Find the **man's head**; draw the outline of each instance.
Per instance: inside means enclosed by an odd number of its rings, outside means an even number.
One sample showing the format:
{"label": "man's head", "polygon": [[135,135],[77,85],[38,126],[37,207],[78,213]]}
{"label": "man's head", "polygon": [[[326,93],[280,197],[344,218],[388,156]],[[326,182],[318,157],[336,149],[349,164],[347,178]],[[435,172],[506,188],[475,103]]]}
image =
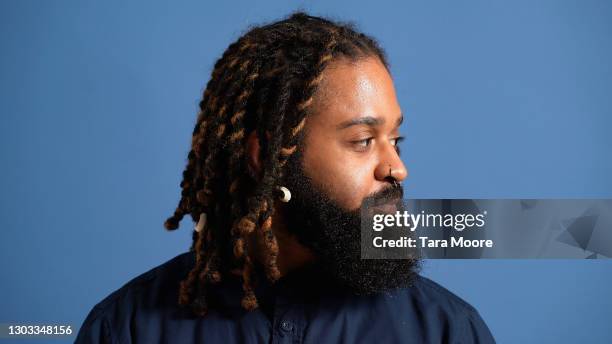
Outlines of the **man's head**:
{"label": "man's head", "polygon": [[287,163],[283,183],[291,192],[293,196],[288,204],[278,203],[277,212],[282,214],[286,231],[296,236],[299,242],[313,251],[324,273],[335,278],[337,282],[360,294],[368,294],[407,285],[413,276],[417,262],[406,260],[360,259],[361,208],[372,203],[393,205],[404,196],[400,182],[406,178],[407,172],[399,156],[399,126],[402,120],[392,81],[386,68],[376,57],[367,57],[354,61],[339,59],[331,63],[322,73],[323,78],[314,96],[313,109],[305,124],[303,142]]}
{"label": "man's head", "polygon": [[[358,239],[358,210],[366,198],[401,197],[401,189],[396,186],[408,175],[397,150],[398,131],[402,118],[384,53],[375,41],[347,24],[341,24],[299,12],[285,20],[251,29],[230,46],[216,63],[200,104],[200,113],[193,133],[192,146],[183,176],[181,200],[174,214],[164,224],[168,230],[176,229],[183,216],[189,214],[196,223],[203,212],[207,214],[206,226],[199,232],[194,232],[192,249],[196,254],[196,264],[181,286],[179,303],[191,306],[196,313],[206,313],[206,285],[218,282],[229,269],[240,269],[243,279],[243,306],[250,310],[258,305],[252,286],[254,246],[248,244],[255,235],[263,245],[263,252],[258,252],[269,279],[273,282],[282,275],[278,265],[279,243],[277,236],[287,234],[324,261],[333,261],[335,256],[329,240],[340,237]],[[409,277],[410,263],[363,264],[352,254],[349,260],[341,260],[333,270],[343,282],[363,293],[401,285]],[[390,280],[380,285],[372,284],[377,269],[383,273],[397,272],[400,280]],[[292,191],[292,200],[284,206],[277,201],[277,189],[282,185]],[[336,250],[336,254],[356,253],[354,243]],[[352,278],[360,274],[370,274],[366,281]],[[311,221],[303,223],[304,214]]]}

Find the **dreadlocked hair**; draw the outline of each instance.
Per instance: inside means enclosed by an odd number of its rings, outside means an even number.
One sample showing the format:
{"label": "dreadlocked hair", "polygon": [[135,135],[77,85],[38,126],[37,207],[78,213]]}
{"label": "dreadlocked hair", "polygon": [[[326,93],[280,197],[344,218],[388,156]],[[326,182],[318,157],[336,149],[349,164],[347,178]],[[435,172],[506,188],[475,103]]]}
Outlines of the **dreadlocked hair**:
{"label": "dreadlocked hair", "polygon": [[[247,239],[253,232],[261,238],[265,244],[263,267],[267,278],[273,283],[281,276],[277,266],[278,244],[271,227],[274,214],[275,191],[283,175],[283,167],[301,142],[306,119],[311,110],[314,94],[323,77],[322,71],[336,58],[343,57],[353,60],[370,56],[376,57],[388,68],[385,53],[374,39],[356,30],[354,24],[336,22],[297,11],[280,21],[252,28],[230,45],[215,64],[199,105],[199,110],[181,183],[181,198],[173,215],[166,220],[164,225],[167,230],[176,230],[186,213],[196,222],[204,212],[207,218],[205,227],[200,231],[194,231],[190,251],[195,251],[195,265],[180,285],[178,304],[189,307],[198,316],[204,316],[208,311],[207,286],[218,282],[232,269],[241,270],[243,292],[242,307],[249,311],[259,306],[254,291],[254,263],[248,251]],[[260,143],[262,167],[261,176],[256,178],[249,174],[245,154],[246,139],[254,130]]]}

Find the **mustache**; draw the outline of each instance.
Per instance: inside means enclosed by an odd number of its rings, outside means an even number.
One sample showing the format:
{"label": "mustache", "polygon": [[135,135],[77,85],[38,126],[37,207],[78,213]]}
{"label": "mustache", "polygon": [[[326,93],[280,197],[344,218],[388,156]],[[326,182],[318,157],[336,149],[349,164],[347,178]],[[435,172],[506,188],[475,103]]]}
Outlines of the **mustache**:
{"label": "mustache", "polygon": [[401,200],[403,197],[403,187],[400,185],[391,185],[391,186],[384,188],[369,195],[363,199],[362,204],[368,203],[371,204],[379,204],[386,201],[390,201]]}

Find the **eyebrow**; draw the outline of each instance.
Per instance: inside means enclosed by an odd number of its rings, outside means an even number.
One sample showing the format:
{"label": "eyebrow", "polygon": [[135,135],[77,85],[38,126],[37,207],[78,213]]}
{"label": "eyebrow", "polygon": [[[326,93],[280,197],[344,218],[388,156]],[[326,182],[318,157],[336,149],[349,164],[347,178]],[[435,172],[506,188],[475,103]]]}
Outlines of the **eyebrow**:
{"label": "eyebrow", "polygon": [[[352,126],[358,125],[379,126],[385,124],[385,119],[377,117],[369,116],[361,117],[345,121],[337,125],[337,130],[342,130],[348,128]],[[401,113],[400,116],[396,123],[396,126],[400,126],[402,123],[404,118]]]}

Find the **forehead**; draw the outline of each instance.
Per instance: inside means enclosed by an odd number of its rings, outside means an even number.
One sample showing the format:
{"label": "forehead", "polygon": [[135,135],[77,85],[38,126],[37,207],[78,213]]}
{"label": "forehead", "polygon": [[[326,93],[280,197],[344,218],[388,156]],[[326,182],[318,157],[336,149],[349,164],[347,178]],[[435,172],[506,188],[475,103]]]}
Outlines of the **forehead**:
{"label": "forehead", "polygon": [[397,99],[392,79],[385,67],[378,58],[371,57],[353,61],[342,59],[332,62],[323,72],[323,78],[313,98],[313,112],[308,120],[313,125],[334,125],[354,118],[366,116],[379,117],[394,122],[401,112]]}

